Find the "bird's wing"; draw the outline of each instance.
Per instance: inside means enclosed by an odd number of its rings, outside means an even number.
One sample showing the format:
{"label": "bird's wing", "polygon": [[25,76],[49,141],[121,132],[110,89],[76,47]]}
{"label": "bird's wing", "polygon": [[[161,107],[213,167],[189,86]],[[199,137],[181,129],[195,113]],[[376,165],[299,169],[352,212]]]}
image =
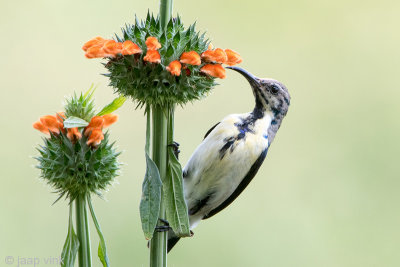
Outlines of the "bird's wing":
{"label": "bird's wing", "polygon": [[217,123],[207,131],[204,137],[204,139],[214,130],[216,126],[220,124],[220,122]]}
{"label": "bird's wing", "polygon": [[264,160],[267,154],[268,148],[266,148],[260,155],[251,167],[250,169],[244,178],[232,194],[222,203],[217,207],[204,216],[203,219],[207,219],[213,216],[231,204],[241,193],[244,190],[254,177],[258,171]]}

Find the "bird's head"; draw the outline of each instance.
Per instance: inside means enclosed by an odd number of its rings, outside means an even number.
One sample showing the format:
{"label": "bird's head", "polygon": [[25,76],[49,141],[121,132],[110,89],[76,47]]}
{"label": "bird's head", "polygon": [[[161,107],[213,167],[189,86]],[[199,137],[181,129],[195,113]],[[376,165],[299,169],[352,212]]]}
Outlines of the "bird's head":
{"label": "bird's head", "polygon": [[252,88],[256,103],[256,108],[263,110],[270,111],[276,116],[285,116],[288,110],[290,103],[290,97],[289,93],[287,89],[283,84],[276,80],[264,78],[259,78],[255,76],[247,71],[241,68],[237,67],[226,67],[236,71],[243,75],[247,79],[250,84]]}

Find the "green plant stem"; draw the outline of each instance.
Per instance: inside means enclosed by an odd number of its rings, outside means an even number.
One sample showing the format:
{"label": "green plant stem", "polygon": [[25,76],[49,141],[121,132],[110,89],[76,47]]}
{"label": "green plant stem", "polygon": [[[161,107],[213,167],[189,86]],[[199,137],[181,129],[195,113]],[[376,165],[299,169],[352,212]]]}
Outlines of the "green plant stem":
{"label": "green plant stem", "polygon": [[172,14],[173,0],[160,0],[160,18],[162,27],[165,27],[170,19]]}
{"label": "green plant stem", "polygon": [[[160,176],[162,181],[164,181],[166,176],[167,160],[167,129],[168,121],[167,110],[164,110],[160,107],[152,107],[152,126],[153,130],[152,145],[152,157],[159,170]],[[155,232],[153,237],[150,242],[150,267],[167,267],[167,232]],[[159,218],[164,219],[166,218],[166,212],[165,205],[163,199],[163,193],[161,196],[161,204],[160,209]]]}
{"label": "green plant stem", "polygon": [[76,209],[76,228],[77,234],[79,241],[79,246],[78,257],[79,267],[92,267],[91,260],[90,238],[88,217],[87,208],[86,196],[80,196],[75,199]]}

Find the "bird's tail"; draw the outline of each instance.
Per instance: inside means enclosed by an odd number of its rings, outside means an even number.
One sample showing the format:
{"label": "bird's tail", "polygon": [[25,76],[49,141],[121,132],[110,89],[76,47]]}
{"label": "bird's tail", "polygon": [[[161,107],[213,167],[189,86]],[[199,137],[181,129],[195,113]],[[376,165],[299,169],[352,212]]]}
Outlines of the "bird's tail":
{"label": "bird's tail", "polygon": [[171,236],[169,233],[168,237],[167,252],[169,253],[171,250],[177,243],[180,239],[180,237],[178,237],[175,235]]}

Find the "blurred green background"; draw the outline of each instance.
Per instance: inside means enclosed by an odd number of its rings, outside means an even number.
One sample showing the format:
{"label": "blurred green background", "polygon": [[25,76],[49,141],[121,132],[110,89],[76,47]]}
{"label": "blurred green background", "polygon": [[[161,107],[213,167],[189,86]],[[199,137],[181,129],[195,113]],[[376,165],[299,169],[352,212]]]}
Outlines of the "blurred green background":
{"label": "blurred green background", "polygon": [[[305,266],[400,266],[399,250],[400,246],[399,177],[400,126],[399,122],[400,72],[400,2],[387,0],[377,1],[330,1],[326,0],[272,1],[249,0],[245,1],[176,1],[173,13],[179,12],[187,25],[197,20],[199,29],[207,31],[215,46],[239,51],[245,61],[240,65],[260,77],[272,77],[286,84],[292,96],[292,105],[259,173],[242,195],[230,207],[211,219],[200,223],[193,238],[182,240],[169,255],[169,267],[198,266]],[[113,99],[112,89],[107,87],[108,79],[98,74],[106,72],[98,60],[87,60],[81,48],[83,43],[95,36],[111,37],[126,22],[133,22],[134,13],[143,18],[148,10],[158,13],[158,1],[85,1],[36,0],[32,1],[0,1],[0,49],[1,53],[0,76],[2,95],[0,99],[1,121],[1,175],[0,266],[5,266],[4,257],[55,257],[60,254],[67,231],[67,203],[63,201],[51,206],[57,196],[38,177],[40,172],[34,168],[35,145],[41,142],[41,135],[30,126],[41,116],[61,110],[64,96],[86,89],[93,83],[100,85],[95,95],[98,108]],[[144,138],[145,122],[142,110],[134,110],[133,103],[126,103],[120,111],[120,121],[111,127],[112,137],[123,152],[121,160],[126,163],[116,185],[106,195],[107,201],[95,199],[95,207],[107,241],[112,266],[148,266],[148,250],[141,229],[138,211],[144,167]],[[247,82],[235,72],[227,71],[227,76],[208,98],[177,110],[176,121],[176,139],[181,145],[181,160],[184,165],[201,140],[207,129],[227,114],[249,112],[253,106],[253,97]],[[97,236],[92,225],[94,266],[101,266],[97,258]]]}

